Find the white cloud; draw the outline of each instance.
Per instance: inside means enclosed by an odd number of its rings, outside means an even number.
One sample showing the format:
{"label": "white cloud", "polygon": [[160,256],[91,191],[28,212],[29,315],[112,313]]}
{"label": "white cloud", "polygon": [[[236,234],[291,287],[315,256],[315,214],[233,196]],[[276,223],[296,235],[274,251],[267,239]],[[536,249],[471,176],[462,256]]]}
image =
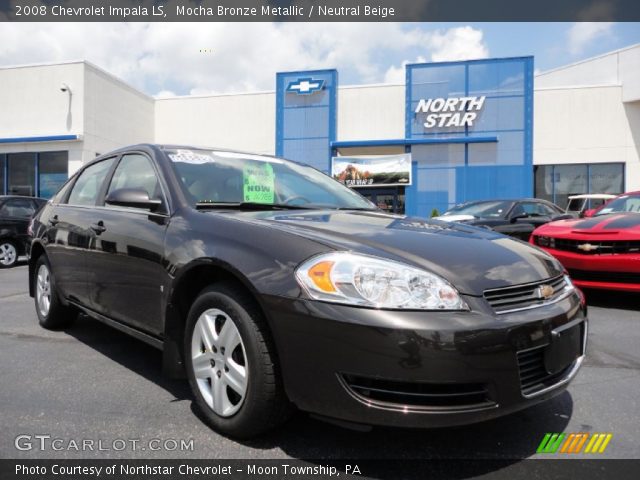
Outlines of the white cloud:
{"label": "white cloud", "polygon": [[430,42],[432,50],[431,56],[431,60],[436,62],[443,61],[474,59],[485,58],[489,56],[489,51],[483,40],[483,34],[482,30],[475,29],[469,26],[452,28],[443,32],[437,31],[430,35]]}
{"label": "white cloud", "polygon": [[161,91],[155,94],[155,98],[162,99],[171,98],[177,96],[173,91],[169,90],[161,90]]}
{"label": "white cloud", "polygon": [[587,46],[597,39],[609,36],[612,32],[613,22],[577,22],[571,26],[567,34],[567,47],[569,52],[573,55],[577,55],[583,52]]}
{"label": "white cloud", "polygon": [[0,32],[0,65],[87,59],[151,95],[200,94],[275,89],[275,71],[336,68],[340,71],[341,83],[374,83],[384,81],[404,81],[400,58],[429,59],[435,61],[485,57],[489,55],[482,31],[468,26],[430,32],[413,24],[375,23],[121,23],[5,23]]}
{"label": "white cloud", "polygon": [[415,60],[410,62],[407,60],[403,61],[400,65],[397,66],[393,65],[389,67],[384,76],[384,83],[399,84],[405,84],[405,68],[408,63],[419,63],[426,62],[425,58],[419,55]]}
{"label": "white cloud", "polygon": [[[436,62],[485,58],[489,57],[489,50],[484,42],[482,30],[475,29],[469,26],[452,28],[444,31],[439,30],[431,32],[414,33],[418,38],[413,40],[430,52],[429,60]],[[421,54],[412,60],[404,60],[399,64],[390,66],[385,73],[384,78],[385,83],[405,83],[405,67],[407,63],[419,63],[427,61]]]}

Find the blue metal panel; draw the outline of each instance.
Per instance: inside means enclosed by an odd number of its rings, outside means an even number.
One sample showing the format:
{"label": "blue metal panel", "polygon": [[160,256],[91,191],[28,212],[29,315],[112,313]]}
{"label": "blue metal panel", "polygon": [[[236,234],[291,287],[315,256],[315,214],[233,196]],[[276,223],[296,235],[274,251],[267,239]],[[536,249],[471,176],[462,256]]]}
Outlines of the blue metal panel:
{"label": "blue metal panel", "polygon": [[336,139],[336,111],[338,78],[336,70],[315,70],[316,71],[281,72],[276,74],[276,155],[311,165],[326,172],[329,170],[332,151],[331,143]]}
{"label": "blue metal panel", "polygon": [[498,136],[487,136],[479,137],[465,137],[443,138],[427,138],[405,139],[372,140],[356,141],[332,141],[330,145],[334,148],[361,147],[389,146],[408,145],[438,144],[461,143],[493,143],[498,141]]}
{"label": "blue metal panel", "polygon": [[78,140],[80,136],[76,135],[57,135],[55,136],[40,136],[26,137],[4,138],[0,138],[0,144],[17,143],[27,143],[42,142],[63,141]]}
{"label": "blue metal panel", "polygon": [[[418,64],[410,64],[406,66],[405,123],[405,143],[417,146],[412,149],[413,161],[417,163],[414,186],[407,188],[407,212],[428,216],[432,208],[445,209],[456,203],[479,199],[517,197],[529,197],[533,195],[532,129],[533,117],[533,57],[518,57],[513,58]],[[485,96],[483,106],[472,126],[425,128],[423,114],[414,114],[420,99],[425,99]],[[452,158],[450,150],[437,150],[439,144],[462,143],[465,147]],[[494,138],[494,142],[488,142],[486,138]],[[423,140],[438,140],[429,142]]]}

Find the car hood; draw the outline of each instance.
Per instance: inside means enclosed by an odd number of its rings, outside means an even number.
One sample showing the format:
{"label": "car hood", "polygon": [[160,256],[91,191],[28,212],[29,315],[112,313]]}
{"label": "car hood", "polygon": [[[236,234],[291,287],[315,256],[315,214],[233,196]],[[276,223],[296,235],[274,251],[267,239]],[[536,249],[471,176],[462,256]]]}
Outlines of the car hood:
{"label": "car hood", "polygon": [[333,249],[351,251],[383,257],[415,265],[433,272],[448,280],[462,292],[471,295],[480,295],[487,289],[539,281],[562,274],[562,267],[554,258],[544,252],[525,243],[487,230],[449,222],[429,221],[421,218],[409,217],[373,212],[319,210],[310,211],[228,212],[238,219],[264,225],[321,243]]}
{"label": "car hood", "polygon": [[621,212],[585,218],[555,221],[542,226],[535,230],[533,234],[548,236],[573,237],[583,237],[588,234],[590,238],[606,238],[623,240],[640,238],[640,213],[626,212]]}

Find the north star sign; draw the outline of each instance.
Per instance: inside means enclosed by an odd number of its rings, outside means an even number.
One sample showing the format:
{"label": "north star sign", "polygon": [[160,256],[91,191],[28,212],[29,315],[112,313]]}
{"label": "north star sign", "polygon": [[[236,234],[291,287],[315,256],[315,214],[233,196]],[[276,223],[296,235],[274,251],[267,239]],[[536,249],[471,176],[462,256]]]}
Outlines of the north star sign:
{"label": "north star sign", "polygon": [[416,114],[426,114],[424,121],[424,125],[425,129],[433,128],[460,127],[471,127],[477,116],[482,109],[485,101],[486,96],[474,97],[459,97],[447,98],[421,99],[418,104],[415,110]]}
{"label": "north star sign", "polygon": [[324,84],[324,80],[320,80],[309,78],[300,78],[299,80],[293,81],[289,83],[286,89],[287,92],[294,92],[298,94],[304,95],[308,95],[320,90],[321,90]]}

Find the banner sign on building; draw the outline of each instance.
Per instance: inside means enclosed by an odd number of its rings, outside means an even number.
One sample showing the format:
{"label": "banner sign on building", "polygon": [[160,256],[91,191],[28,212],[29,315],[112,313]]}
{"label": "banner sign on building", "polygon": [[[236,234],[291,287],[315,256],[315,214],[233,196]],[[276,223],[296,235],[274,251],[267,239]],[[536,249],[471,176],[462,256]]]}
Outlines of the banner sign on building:
{"label": "banner sign on building", "polygon": [[341,156],[332,158],[332,177],[349,187],[369,187],[411,185],[411,154],[397,154],[397,155],[350,157]]}

